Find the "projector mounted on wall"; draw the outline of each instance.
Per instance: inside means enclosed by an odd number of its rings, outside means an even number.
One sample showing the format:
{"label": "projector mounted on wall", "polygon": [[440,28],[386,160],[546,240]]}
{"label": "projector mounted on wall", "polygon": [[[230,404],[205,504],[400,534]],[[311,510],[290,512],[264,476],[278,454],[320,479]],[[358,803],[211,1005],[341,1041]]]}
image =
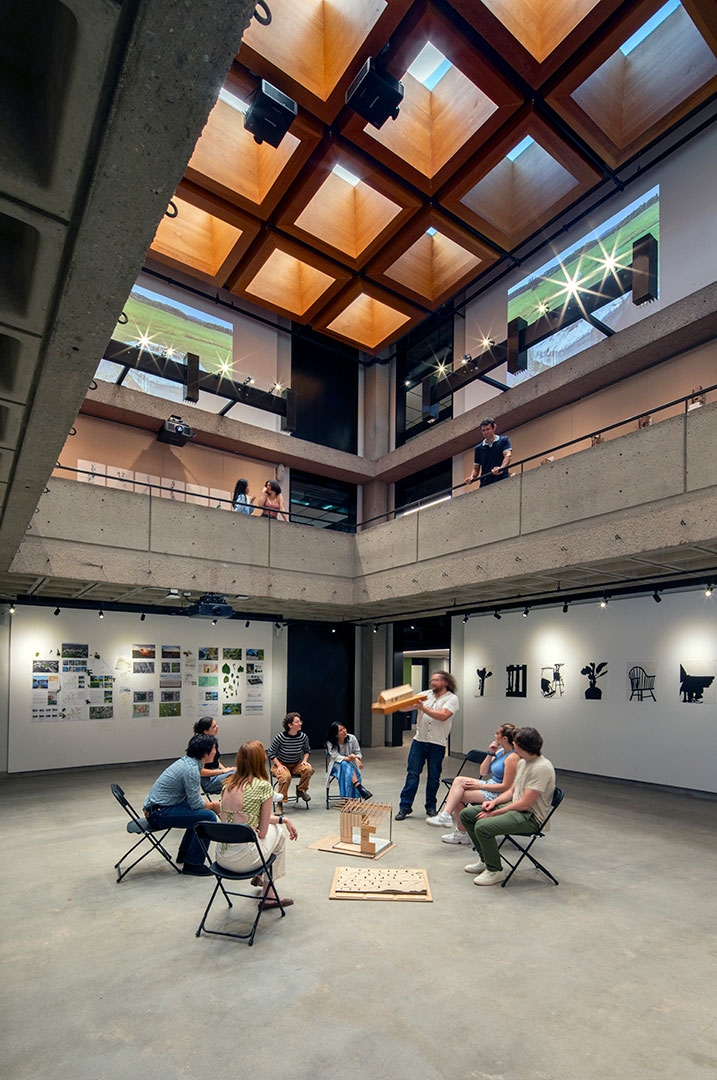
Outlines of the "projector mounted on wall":
{"label": "projector mounted on wall", "polygon": [[227,618],[231,618],[234,614],[234,610],[232,606],[226,602],[225,597],[220,594],[205,594],[199,598],[198,602],[187,609],[187,614],[189,617],[210,619]]}

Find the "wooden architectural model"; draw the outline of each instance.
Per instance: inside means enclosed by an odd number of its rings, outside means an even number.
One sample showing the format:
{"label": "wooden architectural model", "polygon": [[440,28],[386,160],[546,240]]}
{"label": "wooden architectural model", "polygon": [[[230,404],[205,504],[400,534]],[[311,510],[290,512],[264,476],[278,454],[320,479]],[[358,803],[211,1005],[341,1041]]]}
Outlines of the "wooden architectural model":
{"label": "wooden architectural model", "polygon": [[427,698],[427,692],[415,693],[410,683],[395,688],[383,690],[378,696],[378,701],[372,704],[372,711],[380,712],[386,715],[401,710],[409,711],[419,702]]}
{"label": "wooden architectural model", "polygon": [[376,855],[376,844],[372,839],[380,828],[387,822],[388,842],[391,841],[392,806],[388,804],[371,803],[360,800],[346,800],[340,809],[340,845],[354,845],[353,835],[356,828],[360,834],[360,840],[359,844],[361,853]]}

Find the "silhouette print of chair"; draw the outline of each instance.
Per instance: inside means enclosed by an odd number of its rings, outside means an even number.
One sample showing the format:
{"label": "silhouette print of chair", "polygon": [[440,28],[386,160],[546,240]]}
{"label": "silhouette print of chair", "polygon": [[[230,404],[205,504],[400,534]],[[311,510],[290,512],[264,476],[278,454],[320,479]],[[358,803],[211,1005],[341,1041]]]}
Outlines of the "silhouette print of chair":
{"label": "silhouette print of chair", "polygon": [[[154,850],[159,854],[174,868],[177,873],[181,873],[180,867],[176,865],[170,854],[164,846],[163,841],[172,828],[153,830],[146,819],[139,815],[127,798],[122,788],[117,783],[111,783],[112,794],[125,811],[130,819],[126,827],[128,833],[138,835],[139,839],[121,858],[114,866],[118,872],[117,883],[121,881],[135,866]],[[141,845],[145,845],[142,854],[125,869],[121,869],[122,863]]]}
{"label": "silhouette print of chair", "polygon": [[[504,836],[499,845],[502,860],[512,868],[501,884],[504,888],[524,858],[528,859],[533,865],[537,869],[547,877],[557,886],[559,882],[547,868],[540,863],[530,852],[536,840],[544,837],[546,827],[550,819],[562,802],[564,797],[564,791],[556,786],[553,795],[550,810],[541,823],[539,829],[536,833],[525,836],[521,834],[520,839],[529,841],[525,844],[521,843],[509,834]],[[521,852],[515,863],[511,862],[506,856],[502,849],[506,841]]]}
{"label": "silhouette print of chair", "polygon": [[631,688],[630,700],[637,695],[637,701],[643,701],[646,694],[649,694],[653,701],[657,701],[654,694],[654,687],[656,675],[648,675],[641,666],[633,666],[628,672]]}

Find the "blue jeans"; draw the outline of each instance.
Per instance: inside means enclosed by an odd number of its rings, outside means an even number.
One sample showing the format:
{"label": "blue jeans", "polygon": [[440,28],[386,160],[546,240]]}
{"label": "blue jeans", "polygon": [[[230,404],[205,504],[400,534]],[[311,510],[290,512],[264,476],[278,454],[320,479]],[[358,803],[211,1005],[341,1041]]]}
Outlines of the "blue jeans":
{"label": "blue jeans", "polygon": [[361,782],[361,775],[353,762],[347,761],[335,762],[332,771],[332,775],[338,778],[339,784],[339,792],[342,797],[352,799],[356,798],[358,794],[353,783],[354,776],[358,775],[359,785]]}
{"label": "blue jeans", "polygon": [[425,806],[427,814],[436,814],[436,801],[445,750],[445,746],[419,741],[415,739],[411,742],[408,756],[406,781],[400,796],[400,809],[411,809],[418,788],[420,776],[425,762],[427,764],[426,798]]}
{"label": "blue jeans", "polygon": [[185,827],[186,831],[179,846],[178,859],[190,865],[202,865],[205,861],[205,853],[194,832],[194,825],[200,821],[216,822],[217,818],[214,812],[206,808],[196,809],[191,809],[186,799],[180,803],[170,806],[160,807],[156,806],[148,812],[148,819],[150,826],[154,829]]}

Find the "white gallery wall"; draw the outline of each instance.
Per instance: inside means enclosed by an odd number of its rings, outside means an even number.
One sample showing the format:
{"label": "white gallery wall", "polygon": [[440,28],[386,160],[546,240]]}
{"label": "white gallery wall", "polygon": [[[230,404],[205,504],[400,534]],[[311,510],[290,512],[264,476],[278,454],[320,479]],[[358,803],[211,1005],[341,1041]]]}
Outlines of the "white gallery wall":
{"label": "white gallery wall", "polygon": [[[97,611],[64,610],[55,618],[52,609],[19,606],[10,619],[9,649],[8,772],[15,772],[174,758],[182,755],[196,719],[203,715],[217,715],[222,755],[230,760],[240,743],[253,738],[266,743],[279,726],[285,699],[286,631],[276,631],[271,623],[219,620],[215,627],[206,619],[149,615],[141,622],[138,614],[109,612],[100,621]],[[88,675],[82,676],[82,657],[67,655],[81,652],[86,644]],[[178,709],[180,715],[161,715]]]}
{"label": "white gallery wall", "polygon": [[[687,593],[665,593],[661,604],[650,597],[613,600],[602,610],[597,602],[571,605],[566,615],[560,607],[532,611],[525,619],[520,612],[504,613],[499,622],[491,615],[470,618],[465,627],[460,619],[453,619],[453,670],[458,679],[463,716],[452,752],[486,747],[499,722],[535,726],[544,737],[546,754],[557,768],[717,793],[717,594],[708,600],[701,590]],[[527,697],[506,697],[509,665],[527,665]],[[713,682],[702,690],[701,700],[684,701],[680,688],[680,664],[688,675]],[[654,677],[654,701],[649,693],[632,695],[627,671],[635,665]],[[592,664],[607,664],[595,682],[603,695],[595,701],[584,698],[590,682],[580,669]],[[480,697],[478,669],[486,669],[484,695]],[[558,664],[562,683],[552,677]]]}

